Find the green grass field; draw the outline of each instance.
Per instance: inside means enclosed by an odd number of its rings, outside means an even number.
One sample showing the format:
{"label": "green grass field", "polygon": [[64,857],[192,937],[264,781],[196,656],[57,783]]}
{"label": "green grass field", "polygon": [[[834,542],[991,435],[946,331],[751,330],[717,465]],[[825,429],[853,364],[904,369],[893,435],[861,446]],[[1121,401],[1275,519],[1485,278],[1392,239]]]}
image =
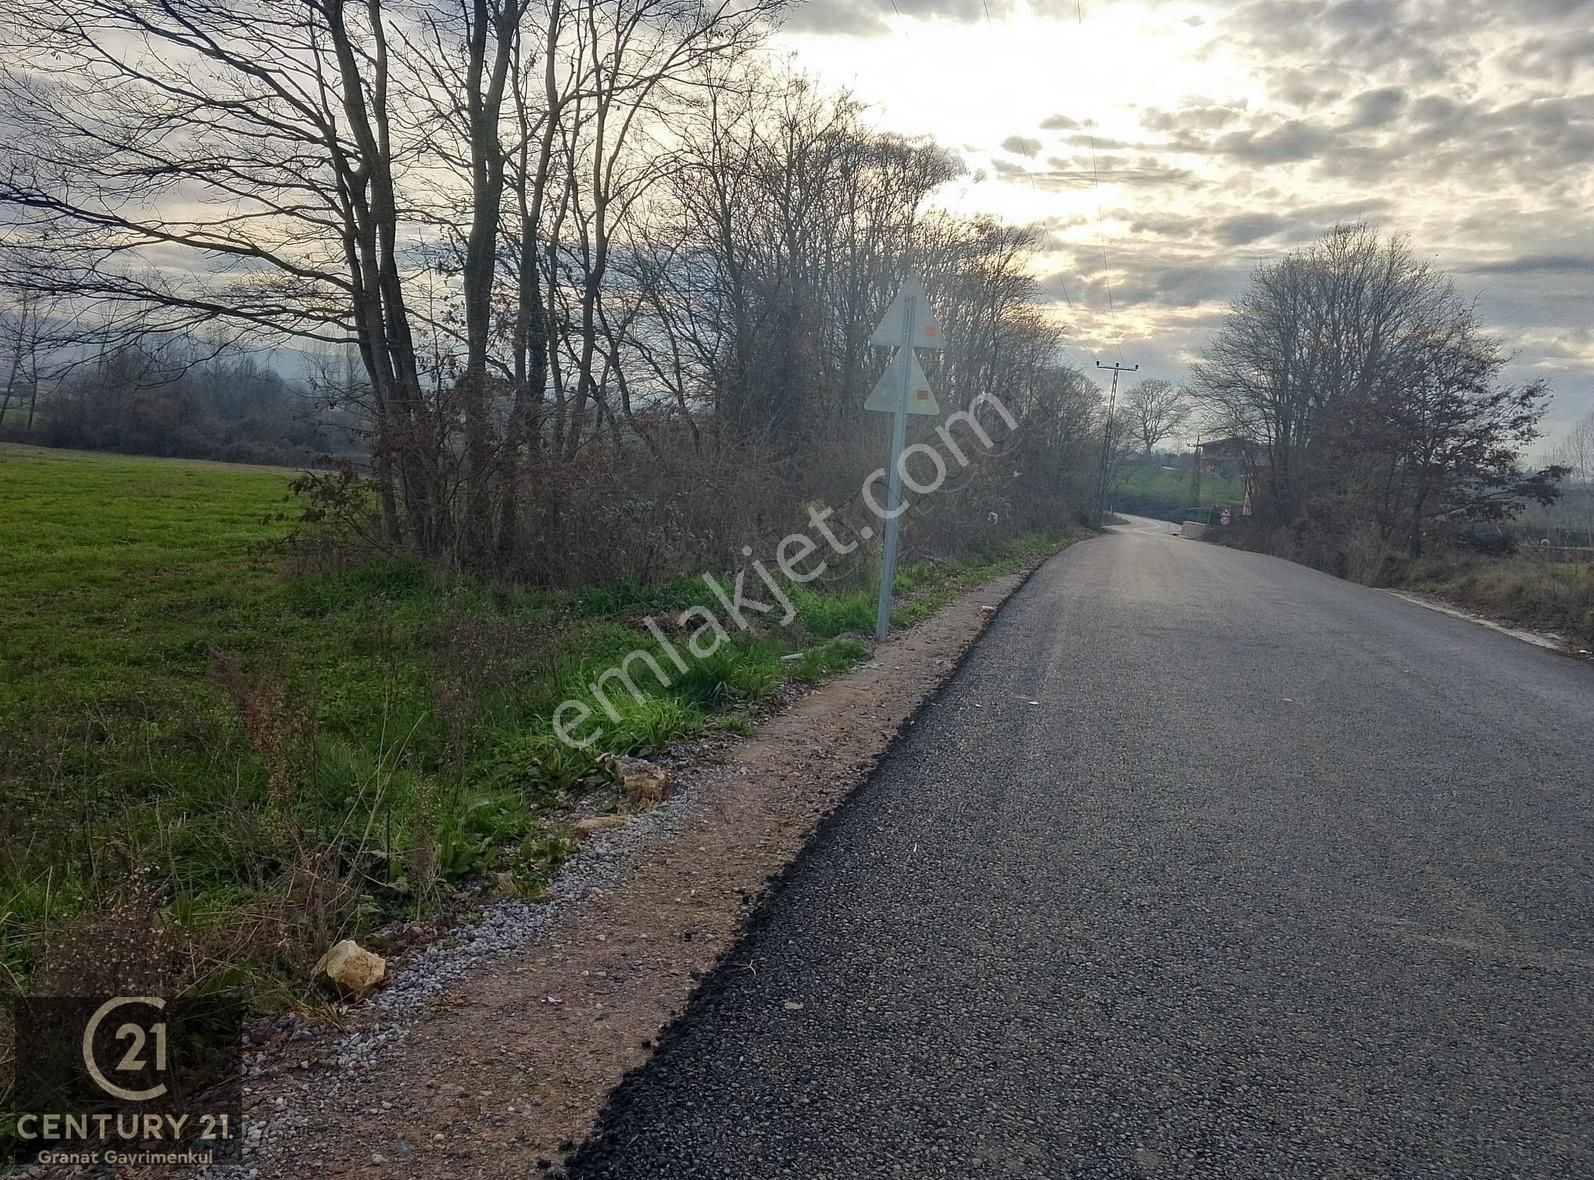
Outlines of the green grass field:
{"label": "green grass field", "polygon": [[[1190,503],[1189,473],[1185,471],[1167,471],[1156,461],[1144,461],[1137,458],[1127,465],[1113,491],[1112,504],[1114,510],[1181,522]],[[1238,503],[1244,495],[1240,480],[1224,479],[1209,471],[1202,477],[1201,500],[1203,505]]]}
{"label": "green grass field", "polygon": [[[775,633],[741,634],[668,688],[620,702],[623,716],[591,750],[576,752],[551,735],[552,711],[628,652],[652,646],[642,618],[715,602],[700,579],[553,593],[442,575],[408,560],[385,560],[335,575],[298,576],[268,543],[283,536],[291,471],[0,447],[0,576],[6,588],[0,643],[0,981],[16,985],[49,964],[52,935],[113,901],[134,867],[151,877],[186,948],[190,985],[243,988],[263,1007],[290,1001],[327,939],[440,906],[457,883],[491,881],[496,888],[535,893],[570,847],[568,832],[547,816],[568,792],[604,777],[603,752],[642,753],[708,725],[733,725],[785,678],[816,679],[865,657],[875,594],[864,571],[794,596],[800,621]],[[1060,543],[1023,537],[987,559],[903,568],[897,623],[918,619],[958,591]]]}

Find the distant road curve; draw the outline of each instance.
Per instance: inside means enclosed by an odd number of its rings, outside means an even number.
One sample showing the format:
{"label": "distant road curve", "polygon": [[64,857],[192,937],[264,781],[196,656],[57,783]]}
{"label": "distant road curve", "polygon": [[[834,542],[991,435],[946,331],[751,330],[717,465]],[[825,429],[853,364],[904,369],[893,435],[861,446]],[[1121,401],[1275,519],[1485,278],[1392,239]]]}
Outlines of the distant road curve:
{"label": "distant road curve", "polygon": [[1167,521],[1122,513],[1115,514],[1129,523],[1124,525],[1109,526],[1115,530],[1147,535],[1179,535],[1181,526]]}

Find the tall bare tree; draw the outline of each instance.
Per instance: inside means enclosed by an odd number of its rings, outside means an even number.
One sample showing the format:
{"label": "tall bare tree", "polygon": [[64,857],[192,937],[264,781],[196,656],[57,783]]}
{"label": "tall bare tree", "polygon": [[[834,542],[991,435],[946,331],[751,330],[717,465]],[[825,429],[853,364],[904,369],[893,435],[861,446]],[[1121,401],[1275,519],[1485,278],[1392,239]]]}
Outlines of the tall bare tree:
{"label": "tall bare tree", "polygon": [[1551,453],[1552,462],[1566,469],[1568,481],[1577,487],[1584,510],[1584,532],[1587,544],[1594,547],[1594,412],[1572,427]]}
{"label": "tall bare tree", "polygon": [[1123,394],[1122,405],[1131,435],[1142,448],[1144,455],[1150,456],[1157,445],[1177,433],[1189,418],[1193,408],[1188,391],[1166,380],[1148,379],[1134,384]]}
{"label": "tall bare tree", "polygon": [[1367,529],[1387,546],[1399,539],[1413,555],[1421,551],[1427,529],[1436,522],[1501,518],[1528,501],[1555,497],[1551,472],[1523,472],[1519,455],[1536,438],[1549,393],[1541,382],[1516,387],[1499,381],[1508,357],[1455,292],[1452,282],[1399,238],[1385,238],[1366,225],[1335,228],[1317,243],[1259,268],[1196,368],[1196,396],[1220,427],[1250,438],[1258,455],[1263,515],[1283,524],[1307,518],[1328,533]]}
{"label": "tall bare tree", "polygon": [[[305,341],[358,341],[375,390],[377,461],[390,533],[405,530],[424,553],[436,549],[438,481],[432,462],[435,427],[421,401],[402,250],[400,179],[404,147],[396,139],[388,15],[379,1],[316,0],[288,6],[241,0],[181,4],[168,0],[42,0],[3,19],[0,40],[13,64],[0,78],[0,115],[18,129],[0,191],[29,250],[8,281],[62,291],[105,310],[133,304],[156,310],[145,324],[152,333],[180,333],[218,319]],[[24,264],[42,254],[47,266]]]}
{"label": "tall bare tree", "polygon": [[[49,267],[9,266],[19,285],[66,292],[101,308],[138,303],[154,309],[149,330],[174,334],[219,319],[307,342],[357,344],[370,378],[375,471],[389,537],[475,565],[515,543],[514,508],[547,389],[564,405],[560,355],[573,358],[574,396],[554,421],[565,450],[581,445],[589,408],[608,396],[601,370],[605,276],[616,230],[661,169],[657,132],[708,61],[735,57],[756,43],[782,0],[555,0],[305,1],[284,5],[255,0],[46,0],[0,17],[0,45],[13,65],[0,76],[0,117],[19,130],[0,173],[0,204],[9,207],[19,241],[49,252]],[[580,271],[574,329],[562,315],[570,264]],[[454,261],[436,266],[423,246],[438,237],[454,251]],[[433,344],[432,370],[446,379],[426,385],[417,340]]]}

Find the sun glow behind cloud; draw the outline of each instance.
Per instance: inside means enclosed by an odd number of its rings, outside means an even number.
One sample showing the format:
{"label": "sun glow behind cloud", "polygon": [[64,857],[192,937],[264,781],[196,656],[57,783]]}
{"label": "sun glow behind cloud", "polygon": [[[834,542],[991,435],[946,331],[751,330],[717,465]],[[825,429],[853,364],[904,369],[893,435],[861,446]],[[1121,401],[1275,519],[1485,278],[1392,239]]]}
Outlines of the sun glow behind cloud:
{"label": "sun glow behind cloud", "polygon": [[1336,222],[1361,219],[1410,235],[1415,246],[1452,270],[1498,332],[1521,351],[1518,374],[1551,377],[1559,393],[1551,430],[1594,408],[1594,365],[1584,347],[1594,283],[1587,219],[1594,195],[1594,0],[1532,0],[1504,9],[1475,0],[1246,0],[1242,3],[1004,3],[1000,0],[808,0],[776,42],[801,68],[869,103],[877,126],[908,135],[929,135],[960,154],[970,171],[940,195],[946,207],[1041,225],[1048,239],[1036,267],[1071,327],[1076,352],[1114,355],[1119,348],[1177,380],[1255,264],[1310,239]]}
{"label": "sun glow behind cloud", "polygon": [[991,213],[1013,222],[1043,225],[1050,245],[1037,260],[1070,323],[1074,342],[1092,355],[1114,353],[1124,342],[1156,331],[1156,321],[1115,296],[1114,243],[1135,234],[1133,220],[1121,214],[1147,198],[1139,191],[1159,182],[1185,189],[1204,186],[1209,163],[1201,155],[1172,152],[1154,158],[1118,148],[1143,137],[1143,112],[1192,104],[1242,106],[1265,99],[1265,90],[1214,38],[1200,7],[1131,3],[1038,11],[1026,4],[970,22],[882,13],[885,34],[863,37],[787,31],[777,41],[798,65],[869,104],[877,127],[907,136],[930,136],[959,153],[970,171],[939,195],[940,204],[959,213]]}

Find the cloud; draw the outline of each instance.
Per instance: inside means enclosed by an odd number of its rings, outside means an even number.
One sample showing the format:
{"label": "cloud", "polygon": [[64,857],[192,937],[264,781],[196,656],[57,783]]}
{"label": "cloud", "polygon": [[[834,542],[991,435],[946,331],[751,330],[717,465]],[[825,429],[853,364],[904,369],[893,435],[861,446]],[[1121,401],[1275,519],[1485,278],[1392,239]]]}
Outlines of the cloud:
{"label": "cloud", "polygon": [[1215,229],[1216,237],[1222,244],[1230,246],[1246,245],[1262,239],[1279,235],[1290,223],[1288,219],[1279,214],[1267,212],[1255,212],[1232,215],[1219,221]]}
{"label": "cloud", "polygon": [[1246,104],[1242,102],[1230,105],[1208,103],[1187,105],[1172,111],[1150,108],[1141,113],[1141,125],[1148,130],[1161,133],[1208,132],[1220,130],[1243,117],[1246,112]]}
{"label": "cloud", "polygon": [[1225,26],[1262,60],[1287,58],[1333,63],[1344,77],[1364,77],[1373,72],[1392,72],[1405,81],[1437,81],[1454,74],[1461,63],[1445,49],[1466,30],[1464,10],[1472,8],[1470,2],[1374,0],[1258,0],[1231,12]]}
{"label": "cloud", "polygon": [[1519,334],[1516,342],[1520,350],[1528,350],[1545,361],[1554,362],[1558,365],[1570,365],[1594,371],[1594,330],[1587,327],[1558,332],[1528,331]]}
{"label": "cloud", "polygon": [[1080,128],[1081,124],[1075,120],[1063,114],[1053,114],[1042,120],[1039,127],[1044,130],[1074,130]]}
{"label": "cloud", "polygon": [[1594,277],[1594,255],[1551,254],[1547,255],[1529,255],[1476,264],[1466,267],[1466,273],[1485,275],[1565,275]]}
{"label": "cloud", "polygon": [[876,36],[890,32],[885,17],[892,15],[922,19],[941,19],[964,23],[990,19],[994,21],[1006,19],[1012,12],[1012,0],[900,0],[880,2],[876,0],[802,0],[787,10],[782,23],[784,28],[793,31],[835,35]]}
{"label": "cloud", "polygon": [[1356,129],[1365,129],[1382,127],[1390,123],[1407,102],[1406,90],[1399,86],[1387,86],[1363,91],[1352,100],[1352,110],[1347,126]]}
{"label": "cloud", "polygon": [[889,33],[889,26],[883,21],[880,7],[871,3],[857,3],[852,0],[803,0],[786,10],[781,22],[783,28],[790,31],[836,35],[870,36]]}
{"label": "cloud", "polygon": [[1114,215],[1119,219],[1127,222],[1135,235],[1153,235],[1166,238],[1198,239],[1210,229],[1212,223],[1209,217],[1191,214],[1180,214],[1155,211],[1136,212],[1128,210],[1120,210]]}
{"label": "cloud", "polygon": [[1224,134],[1214,144],[1212,150],[1253,163],[1272,164],[1306,160],[1322,152],[1335,141],[1332,130],[1298,119],[1291,119],[1265,130],[1247,129]]}
{"label": "cloud", "polygon": [[1594,28],[1583,32],[1531,37],[1506,52],[1503,58],[1513,71],[1523,76],[1548,78],[1565,88],[1584,74],[1594,74]]}
{"label": "cloud", "polygon": [[[1243,286],[1251,264],[1224,257],[1170,258],[1163,252],[1127,252],[1120,249],[1108,255],[1114,302],[1127,308],[1156,309],[1205,310],[1209,315],[1226,304]],[[1099,255],[1082,253],[1071,274],[1066,269],[1059,274],[1065,279],[1083,279],[1094,285],[1103,285]]]}
{"label": "cloud", "polygon": [[1012,135],[1004,139],[1000,145],[1003,150],[1019,155],[1032,158],[1038,154],[1042,146],[1040,140],[1016,135]]}
{"label": "cloud", "polygon": [[1068,161],[1055,158],[1047,160],[1049,169],[1023,169],[1016,166],[997,170],[1022,175],[1025,181],[1041,188],[1065,189],[1117,184],[1133,186],[1176,186],[1187,188],[1199,183],[1190,171],[1180,169],[1138,166],[1098,167],[1089,161]]}

